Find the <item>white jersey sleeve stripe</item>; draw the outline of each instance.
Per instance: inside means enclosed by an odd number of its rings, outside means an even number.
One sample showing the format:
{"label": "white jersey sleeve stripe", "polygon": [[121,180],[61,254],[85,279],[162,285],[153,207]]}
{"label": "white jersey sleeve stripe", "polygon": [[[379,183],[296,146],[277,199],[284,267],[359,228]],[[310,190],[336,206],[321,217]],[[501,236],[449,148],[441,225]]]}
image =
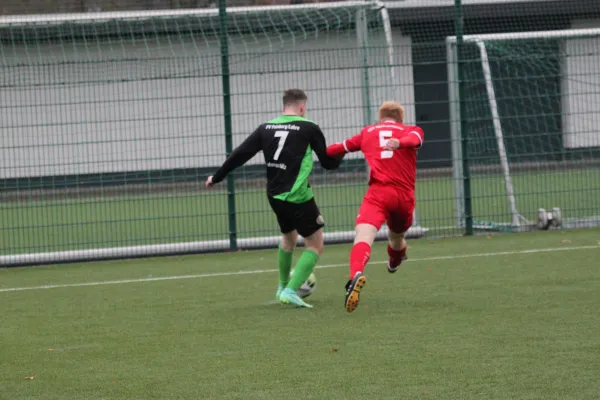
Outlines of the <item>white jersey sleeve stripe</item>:
{"label": "white jersey sleeve stripe", "polygon": [[348,153],[349,151],[346,144],[346,140],[343,141],[343,146],[346,152]]}

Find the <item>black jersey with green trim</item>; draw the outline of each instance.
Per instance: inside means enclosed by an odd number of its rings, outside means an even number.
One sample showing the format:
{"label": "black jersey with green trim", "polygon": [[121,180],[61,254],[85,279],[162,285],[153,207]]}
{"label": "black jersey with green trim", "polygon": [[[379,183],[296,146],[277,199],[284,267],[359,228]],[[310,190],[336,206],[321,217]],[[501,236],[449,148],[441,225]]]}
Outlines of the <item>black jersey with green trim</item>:
{"label": "black jersey with green trim", "polygon": [[334,158],[327,156],[326,150],[327,146],[324,136],[318,125],[307,119],[293,115],[284,115],[261,125],[238,147],[231,154],[225,162],[213,176],[213,182],[217,183],[223,180],[231,171],[245,163],[262,150],[267,168],[267,192],[270,197],[293,203],[303,203],[312,199],[313,195],[308,179],[313,167],[312,150],[316,155],[324,169],[335,169],[339,167],[342,158]]}

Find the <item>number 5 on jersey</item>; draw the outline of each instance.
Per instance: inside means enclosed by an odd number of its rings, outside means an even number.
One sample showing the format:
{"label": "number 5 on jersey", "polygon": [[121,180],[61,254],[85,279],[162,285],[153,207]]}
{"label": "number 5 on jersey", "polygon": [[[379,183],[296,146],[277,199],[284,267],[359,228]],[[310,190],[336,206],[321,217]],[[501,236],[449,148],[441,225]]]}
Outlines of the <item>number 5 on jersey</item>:
{"label": "number 5 on jersey", "polygon": [[[388,140],[392,138],[394,136],[393,135],[392,131],[379,131],[380,146],[382,147],[382,148],[386,146]],[[392,158],[394,153],[393,151],[389,150],[383,150],[385,151],[381,151],[381,158],[383,159]]]}
{"label": "number 5 on jersey", "polygon": [[278,145],[277,149],[274,155],[273,160],[277,161],[283,149],[286,140],[289,133],[289,131],[276,131],[274,135],[277,138],[279,138]]}

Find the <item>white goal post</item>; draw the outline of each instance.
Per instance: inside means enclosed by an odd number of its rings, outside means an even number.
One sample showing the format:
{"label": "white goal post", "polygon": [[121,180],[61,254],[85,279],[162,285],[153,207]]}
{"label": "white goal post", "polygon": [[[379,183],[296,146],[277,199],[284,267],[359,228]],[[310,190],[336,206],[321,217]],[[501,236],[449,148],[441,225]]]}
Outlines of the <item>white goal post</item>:
{"label": "white goal post", "polygon": [[[581,104],[590,93],[583,88],[586,84],[597,86],[600,82],[600,49],[592,55],[580,49],[576,49],[573,42],[577,39],[600,39],[600,28],[550,31],[519,32],[495,34],[465,35],[462,42],[470,47],[470,60],[461,60],[461,65],[469,64],[472,69],[479,63],[480,73],[484,82],[487,104],[491,118],[491,123],[495,138],[499,160],[498,164],[504,181],[505,195],[511,219],[510,223],[483,222],[479,226],[484,229],[503,226],[512,231],[526,229],[534,224],[524,217],[518,207],[511,168],[510,155],[507,151],[505,130],[502,123],[501,108],[498,104],[497,87],[504,78],[494,78],[488,54],[488,49],[497,43],[507,43],[518,44],[520,40],[545,41],[551,42],[559,49],[561,89],[555,96],[560,99],[563,124],[561,133],[564,148],[592,148],[600,146],[600,134],[590,134],[590,126],[576,126],[583,119],[582,114],[597,115],[600,109],[595,100],[595,109],[574,110],[572,104],[575,101]],[[456,36],[446,37],[447,63],[451,134],[452,146],[452,163],[455,194],[455,208],[456,226],[465,227],[465,201],[464,197],[462,141],[460,107],[466,100],[459,97],[458,57]],[[582,63],[585,63],[587,76],[582,77]],[[518,54],[523,59],[527,58],[528,54]],[[509,52],[500,44],[496,47]],[[474,53],[478,53],[478,60],[472,57]],[[522,51],[526,52],[527,48],[524,42]],[[587,79],[591,82],[576,82]],[[474,221],[475,229],[478,222]]]}
{"label": "white goal post", "polygon": [[[0,254],[0,266],[36,264],[101,259],[152,256],[228,250],[229,246],[229,239],[188,242],[140,245],[135,246],[107,247],[65,251],[39,252],[24,254]],[[67,24],[90,27],[90,31],[95,31],[97,25],[116,22],[141,21],[175,21],[179,18],[192,16],[200,18],[204,22],[213,24],[218,16],[218,9],[191,9],[185,10],[136,11],[120,12],[99,12],[74,14],[29,15],[0,16],[0,29],[22,27],[29,29],[53,29],[63,24]],[[278,14],[283,11],[290,17],[296,12],[321,11],[328,15],[330,11],[346,15],[355,13],[353,18],[347,18],[355,21],[357,48],[365,48],[369,46],[369,21],[364,16],[367,9],[379,13],[387,49],[387,62],[392,91],[397,84],[391,27],[388,12],[383,3],[379,1],[349,1],[345,2],[282,6],[246,7],[231,7],[226,9],[230,16],[243,14],[248,15],[251,22],[257,16],[267,16],[264,21],[269,21],[269,13]],[[245,249],[276,247],[280,238],[275,236],[236,239],[238,248]],[[351,242],[355,236],[352,230],[342,232],[328,232],[324,235],[326,243]],[[407,233],[407,237],[421,237],[428,230],[415,224]],[[21,171],[37,171],[37,167],[33,164],[21,168]],[[383,239],[388,235],[385,227],[378,233],[378,239]],[[10,146],[0,146],[4,152],[11,151]],[[0,176],[0,179],[14,178],[11,176]],[[360,51],[356,51],[356,56],[361,57]],[[264,41],[270,41],[271,37],[265,37]],[[109,24],[104,29],[111,29]],[[68,40],[68,36],[60,40]],[[14,153],[11,159],[16,159]],[[296,41],[303,39],[299,36]],[[0,160],[0,167],[4,166]],[[35,156],[30,158],[35,161]]]}

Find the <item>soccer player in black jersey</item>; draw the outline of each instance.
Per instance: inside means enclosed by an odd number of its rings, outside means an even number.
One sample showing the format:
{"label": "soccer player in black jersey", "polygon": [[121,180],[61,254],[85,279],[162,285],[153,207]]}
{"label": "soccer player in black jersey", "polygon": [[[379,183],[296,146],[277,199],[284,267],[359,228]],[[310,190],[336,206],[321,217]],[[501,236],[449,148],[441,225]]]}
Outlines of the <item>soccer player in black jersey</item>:
{"label": "soccer player in black jersey", "polygon": [[[210,187],[224,180],[228,173],[241,166],[262,150],[267,168],[267,194],[268,200],[277,218],[283,237],[278,252],[279,284],[276,297],[280,302],[310,308],[296,293],[305,280],[310,276],[323,250],[323,232],[324,220],[314,199],[313,191],[308,182],[313,166],[312,152],[315,152],[323,168],[328,169],[336,169],[340,166],[341,158],[328,157],[326,150],[327,146],[323,133],[317,124],[305,118],[307,97],[303,91],[298,89],[288,89],[283,96],[283,115],[259,126],[240,146],[235,149],[220,168],[206,180],[206,186]],[[293,275],[290,280],[293,253],[299,235],[303,236],[305,243],[305,250],[296,264]]]}

